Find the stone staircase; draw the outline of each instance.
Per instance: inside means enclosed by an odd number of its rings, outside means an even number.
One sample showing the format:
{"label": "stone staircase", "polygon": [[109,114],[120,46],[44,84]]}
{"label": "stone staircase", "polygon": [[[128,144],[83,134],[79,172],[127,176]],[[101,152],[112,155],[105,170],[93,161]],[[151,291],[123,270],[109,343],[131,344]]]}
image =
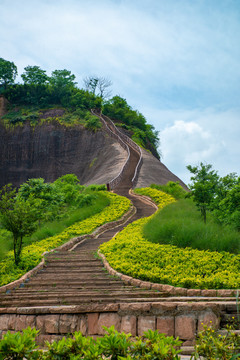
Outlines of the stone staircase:
{"label": "stone staircase", "polygon": [[134,335],[141,335],[147,329],[156,329],[168,335],[178,336],[188,345],[192,344],[202,321],[207,324],[210,320],[219,328],[224,328],[229,319],[238,315],[235,300],[232,296],[217,297],[215,293],[211,295],[211,291],[204,296],[198,295],[193,291],[192,295],[175,296],[168,291],[144,288],[135,286],[109,274],[105,269],[97,254],[98,247],[104,242],[108,241],[128,224],[140,218],[152,215],[156,211],[156,207],[130,194],[129,190],[132,186],[132,179],[139,160],[139,154],[129,146],[130,154],[128,167],[124,171],[124,176],[113,191],[118,194],[129,198],[136,209],[136,213],[122,225],[106,231],[95,237],[91,237],[67,251],[55,251],[48,254],[44,268],[40,270],[32,277],[22,282],[20,286],[5,292],[0,290],[0,337],[7,330],[19,330],[29,325],[35,326],[42,331],[40,343],[45,340],[57,339],[63,335],[76,330],[92,336],[103,334],[102,325],[109,326],[114,325],[117,330],[121,331],[130,332]]}

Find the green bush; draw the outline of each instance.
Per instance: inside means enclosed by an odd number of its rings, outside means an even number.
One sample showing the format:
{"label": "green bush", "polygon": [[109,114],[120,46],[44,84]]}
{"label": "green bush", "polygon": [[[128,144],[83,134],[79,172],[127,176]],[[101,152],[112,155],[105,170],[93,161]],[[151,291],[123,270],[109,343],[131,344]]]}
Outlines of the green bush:
{"label": "green bush", "polygon": [[180,360],[179,354],[180,350],[175,349],[182,344],[179,340],[172,337],[168,337],[155,331],[148,330],[144,335],[136,338],[136,340],[130,339],[131,334],[120,333],[112,327],[108,328],[104,327],[106,334],[101,338],[95,340],[91,337],[84,337],[81,332],[75,332],[72,337],[62,338],[61,340],[50,343],[46,341],[46,351],[36,350],[36,346],[35,339],[38,332],[35,329],[31,330],[30,328],[23,330],[23,334],[18,333],[12,334],[9,331],[0,342],[0,359],[9,360],[31,359],[53,360],[81,360],[79,359],[92,360],[108,359],[115,360],[133,359],[144,360],[148,359],[171,360]]}
{"label": "green bush", "polygon": [[226,360],[235,360],[240,359],[240,336],[229,329],[226,334],[222,335],[218,334],[217,332],[210,327],[204,325],[204,330],[199,333],[196,343],[193,355],[192,355],[191,359],[198,360],[203,359]]}
{"label": "green bush", "polygon": [[177,182],[169,181],[166,185],[162,185],[152,184],[150,186],[151,188],[159,190],[164,192],[172,196],[177,200],[181,199],[186,197],[187,193],[179,184],[179,182]]}
{"label": "green bush", "polygon": [[26,359],[32,360],[36,359],[36,360],[40,359],[40,352],[36,351],[37,347],[35,339],[39,331],[32,329],[29,326],[26,330],[25,328],[22,333],[18,332],[12,333],[9,331],[4,335],[2,340],[0,340],[0,360],[21,360]]}

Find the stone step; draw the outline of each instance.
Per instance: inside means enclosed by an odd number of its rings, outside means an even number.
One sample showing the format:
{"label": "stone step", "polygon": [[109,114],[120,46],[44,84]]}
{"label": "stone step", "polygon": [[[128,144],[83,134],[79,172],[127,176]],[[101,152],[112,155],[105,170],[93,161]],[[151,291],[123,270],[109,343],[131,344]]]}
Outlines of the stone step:
{"label": "stone step", "polygon": [[102,265],[102,261],[98,259],[90,259],[92,258],[86,259],[71,259],[65,258],[67,259],[51,259],[46,261],[47,266],[53,266],[64,265],[68,264],[69,265],[79,265],[77,264],[86,265],[86,264],[93,265],[97,265],[101,266]]}
{"label": "stone step", "polygon": [[114,279],[114,280],[110,277],[105,277],[102,279],[83,279],[75,278],[77,279],[72,278],[67,281],[65,280],[67,279],[53,279],[53,282],[50,282],[49,279],[45,279],[33,278],[29,281],[24,283],[25,288],[26,287],[45,286],[52,286],[53,284],[59,286],[63,285],[70,286],[78,285],[87,286],[97,286],[102,285],[107,286],[111,286],[114,284],[120,286],[124,286],[124,283],[119,279]]}
{"label": "stone step", "polygon": [[164,293],[139,292],[133,289],[125,289],[121,291],[117,290],[113,291],[108,289],[103,291],[97,289],[94,291],[86,291],[84,288],[83,290],[73,291],[62,292],[56,291],[46,291],[48,292],[43,291],[31,292],[32,293],[22,291],[21,294],[12,293],[1,296],[0,303],[5,301],[22,300],[25,298],[32,299],[36,299],[38,300],[48,298],[46,299],[53,298],[67,298],[71,297],[78,298],[85,298],[94,296],[107,297],[111,298],[112,297],[117,298],[121,297],[122,298],[130,297],[141,298],[141,297],[148,298],[159,298],[166,294]]}
{"label": "stone step", "polygon": [[[134,288],[127,288],[121,285],[119,286],[113,285],[115,286],[108,286],[104,285],[96,286],[75,285],[75,287],[72,285],[69,286],[65,284],[60,288],[58,285],[57,289],[55,286],[32,288],[28,288],[24,286],[24,289],[20,288],[21,289],[15,289],[13,294],[20,294],[27,293],[31,294],[32,293],[36,293],[40,292],[43,293],[52,292],[56,292],[60,293],[65,291],[68,292],[72,289],[72,292],[75,292],[79,290],[92,291],[113,291],[121,291],[134,289],[132,290],[136,291],[136,289]],[[13,293],[12,291],[8,292],[7,293]]]}
{"label": "stone step", "polygon": [[52,305],[50,306],[59,305],[76,305],[92,303],[117,303],[121,302],[122,303],[155,302],[159,302],[159,298],[147,298],[139,297],[141,298],[133,297],[129,297],[131,298],[125,297],[118,298],[110,297],[112,298],[107,297],[103,297],[98,295],[97,296],[82,298],[71,297],[67,298],[61,298],[59,297],[51,299],[41,299],[37,300],[33,299],[19,300],[6,301],[0,302],[0,307],[7,307],[5,308],[14,307],[20,307],[43,306]]}

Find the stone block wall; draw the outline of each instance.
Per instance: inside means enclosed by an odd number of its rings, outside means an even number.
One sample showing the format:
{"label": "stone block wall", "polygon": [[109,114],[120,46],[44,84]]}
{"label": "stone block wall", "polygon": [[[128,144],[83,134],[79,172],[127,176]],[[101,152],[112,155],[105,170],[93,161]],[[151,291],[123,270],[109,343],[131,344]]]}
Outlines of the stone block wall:
{"label": "stone block wall", "polygon": [[115,329],[121,332],[130,333],[134,336],[141,335],[149,329],[156,330],[169,336],[179,337],[184,342],[183,345],[189,345],[193,344],[197,334],[202,330],[204,324],[211,325],[217,329],[219,328],[221,314],[225,309],[225,305],[218,303],[203,303],[159,302],[157,303],[132,303],[110,304],[106,305],[102,304],[90,304],[87,306],[72,306],[48,307],[0,309],[0,332],[1,336],[5,334],[7,330],[14,331],[19,331],[29,326],[37,328],[40,332],[38,339],[39,344],[43,344],[45,340],[57,340],[76,331],[81,331],[84,335],[97,336],[101,336],[105,334],[102,326],[110,327],[114,325]]}

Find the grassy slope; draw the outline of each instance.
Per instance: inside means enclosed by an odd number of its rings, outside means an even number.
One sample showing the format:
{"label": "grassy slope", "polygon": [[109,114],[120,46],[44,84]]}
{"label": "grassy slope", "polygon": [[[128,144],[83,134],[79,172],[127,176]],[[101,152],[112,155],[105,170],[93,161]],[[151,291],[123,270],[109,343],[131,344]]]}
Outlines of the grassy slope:
{"label": "grassy slope", "polygon": [[[134,277],[159,283],[164,283],[189,288],[214,288],[218,289],[223,288],[240,288],[240,255],[223,252],[197,250],[189,247],[185,248],[180,248],[170,244],[156,244],[148,241],[144,235],[143,228],[158,215],[153,215],[152,217],[139,220],[129,225],[114,238],[107,243],[101,245],[101,250],[105,255],[111,266],[118,271]],[[153,198],[155,202],[159,204],[161,208],[168,203],[173,202],[166,198],[166,194],[153,189],[147,188],[136,191]],[[166,207],[173,207],[175,203]],[[189,218],[193,215],[190,211]]]}

